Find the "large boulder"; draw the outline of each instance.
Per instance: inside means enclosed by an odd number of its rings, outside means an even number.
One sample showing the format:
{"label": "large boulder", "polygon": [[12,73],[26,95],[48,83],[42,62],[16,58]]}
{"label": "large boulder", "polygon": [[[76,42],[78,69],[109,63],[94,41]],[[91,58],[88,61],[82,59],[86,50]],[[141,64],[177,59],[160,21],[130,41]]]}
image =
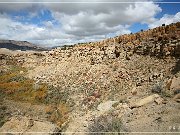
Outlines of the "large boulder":
{"label": "large boulder", "polygon": [[131,108],[133,108],[140,107],[149,103],[151,103],[155,101],[159,104],[161,102],[157,100],[159,98],[160,100],[160,96],[158,94],[154,94],[152,95],[151,95],[142,99],[138,100],[137,102],[131,103]]}

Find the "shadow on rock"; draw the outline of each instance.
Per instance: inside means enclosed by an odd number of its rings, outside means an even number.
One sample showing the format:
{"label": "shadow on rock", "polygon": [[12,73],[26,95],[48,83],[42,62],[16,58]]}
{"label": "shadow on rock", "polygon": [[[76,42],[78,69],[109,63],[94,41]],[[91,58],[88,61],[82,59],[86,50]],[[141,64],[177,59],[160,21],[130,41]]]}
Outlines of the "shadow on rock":
{"label": "shadow on rock", "polygon": [[175,74],[179,72],[180,70],[180,59],[178,59],[175,66],[173,68],[171,72],[173,73],[171,74]]}

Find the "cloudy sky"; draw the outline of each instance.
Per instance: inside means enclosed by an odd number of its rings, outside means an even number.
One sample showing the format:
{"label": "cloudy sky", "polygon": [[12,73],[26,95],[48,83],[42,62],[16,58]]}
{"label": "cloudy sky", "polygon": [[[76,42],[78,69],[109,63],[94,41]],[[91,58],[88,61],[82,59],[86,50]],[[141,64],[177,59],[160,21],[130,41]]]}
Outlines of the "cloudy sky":
{"label": "cloudy sky", "polygon": [[64,0],[58,1],[60,0],[0,0],[0,39],[7,39],[14,40],[27,41],[45,46],[52,46],[68,44],[72,44],[80,42],[85,42],[102,40],[102,39],[128,33],[134,33],[144,29],[144,30],[162,25],[163,23],[168,24],[180,21],[180,0],[161,0],[162,1],[152,0]]}

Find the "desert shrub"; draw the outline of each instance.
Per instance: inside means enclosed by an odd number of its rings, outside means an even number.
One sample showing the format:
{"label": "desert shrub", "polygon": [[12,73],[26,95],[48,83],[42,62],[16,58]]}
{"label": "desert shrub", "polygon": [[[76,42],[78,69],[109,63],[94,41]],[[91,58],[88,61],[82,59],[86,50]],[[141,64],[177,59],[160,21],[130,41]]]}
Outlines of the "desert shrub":
{"label": "desert shrub", "polygon": [[113,115],[107,114],[109,115],[102,115],[94,120],[92,124],[88,126],[88,127],[90,133],[88,134],[92,134],[92,133],[96,135],[97,133],[97,135],[100,134],[113,134],[115,133],[120,134],[120,132],[125,132],[125,130],[121,121],[121,119],[111,116]]}
{"label": "desert shrub", "polygon": [[37,89],[34,89],[34,81],[25,77],[24,78],[24,74],[20,74],[20,70],[21,71],[25,72],[26,70],[23,68],[16,66],[10,66],[9,70],[5,73],[3,73],[0,77],[0,91],[1,97],[5,97],[12,100],[21,101],[25,101],[33,103],[38,103],[43,102],[46,96],[47,90],[47,85],[43,84],[39,85],[42,86]]}
{"label": "desert shrub", "polygon": [[40,88],[35,91],[35,99],[40,102],[46,101],[45,100],[45,99],[47,95],[47,87],[44,83]]}
{"label": "desert shrub", "polygon": [[20,66],[14,65],[10,65],[10,71],[13,72],[17,72],[22,71],[27,72],[27,69]]}
{"label": "desert shrub", "polygon": [[0,103],[1,101],[0,106],[0,127],[2,127],[5,122],[7,122],[10,116],[8,112],[7,114],[7,109],[8,111],[7,106],[3,105],[2,101],[1,100],[0,98]]}
{"label": "desert shrub", "polygon": [[161,82],[154,84],[151,89],[151,90],[153,93],[157,93],[163,97],[172,97],[173,93],[172,91],[168,90],[167,89],[163,87],[163,83]]}
{"label": "desert shrub", "polygon": [[61,103],[65,103],[69,102],[70,93],[69,92],[68,88],[65,88],[68,90],[64,91],[61,91],[61,88],[57,87],[54,87],[50,85],[47,86],[48,93],[45,99],[45,101],[48,105],[49,103],[54,104]]}
{"label": "desert shrub", "polygon": [[[69,93],[67,92],[62,92],[61,93],[60,88],[56,88],[52,86],[50,86],[46,84],[37,84],[32,80],[23,76],[25,75],[20,73],[20,71],[26,72],[25,71],[25,70],[20,67],[17,67],[13,66],[6,72],[0,75],[0,99],[4,98],[16,101],[26,102],[34,104],[48,104],[49,108],[46,108],[46,112],[49,116],[49,120],[55,123],[60,126],[66,121],[67,121],[69,108],[66,102],[67,101],[69,97]],[[3,123],[5,117],[1,118],[3,120],[1,121],[0,122],[0,126],[2,122]],[[37,85],[38,87],[34,86]]]}
{"label": "desert shrub", "polygon": [[10,65],[12,66],[6,67],[8,70],[7,71],[2,73],[0,77],[0,83],[7,82],[8,82],[17,81],[15,82],[24,81],[26,79],[21,73],[20,75],[20,71],[26,72],[27,70],[26,69],[19,66],[14,66]]}
{"label": "desert shrub", "polygon": [[7,73],[0,76],[0,83],[6,82],[10,82],[10,80],[11,78],[16,76],[16,74],[14,73]]}
{"label": "desert shrub", "polygon": [[10,82],[16,81],[17,82],[21,82],[26,80],[28,79],[23,76],[17,75],[18,76],[14,76],[9,79]]}
{"label": "desert shrub", "polygon": [[154,85],[153,86],[151,90],[153,93],[161,93],[163,90],[162,83],[157,83]]}
{"label": "desert shrub", "polygon": [[49,120],[54,123],[56,123],[60,128],[62,124],[67,121],[68,117],[69,108],[64,104],[61,103],[57,105],[49,105],[47,106],[45,112],[46,110],[46,112],[49,116]]}
{"label": "desert shrub", "polygon": [[165,90],[167,91],[162,91],[161,94],[162,97],[167,97],[171,98],[173,94],[172,91]]}
{"label": "desert shrub", "polygon": [[50,114],[48,115],[52,114],[55,109],[56,109],[55,106],[51,105],[48,105],[45,109],[46,114]]}

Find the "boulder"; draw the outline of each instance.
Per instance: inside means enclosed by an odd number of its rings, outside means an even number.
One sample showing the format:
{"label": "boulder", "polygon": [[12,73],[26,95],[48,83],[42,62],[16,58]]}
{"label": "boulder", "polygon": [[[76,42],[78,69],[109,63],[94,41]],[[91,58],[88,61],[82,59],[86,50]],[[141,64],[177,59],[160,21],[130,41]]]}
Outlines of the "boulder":
{"label": "boulder", "polygon": [[179,89],[180,89],[180,77],[176,78],[175,76],[172,80],[172,82],[170,86],[170,90],[175,91]]}
{"label": "boulder", "polygon": [[173,99],[175,101],[180,102],[180,93],[178,94],[176,94]]}
{"label": "boulder", "polygon": [[180,93],[180,89],[178,89],[174,91],[174,95],[179,94]]}
{"label": "boulder", "polygon": [[152,94],[154,95],[151,95],[142,99],[140,99],[140,100],[136,102],[131,104],[131,108],[133,108],[140,107],[149,103],[151,103],[155,101],[155,99],[161,97],[157,94]]}
{"label": "boulder", "polygon": [[166,87],[169,91],[172,83],[172,79],[169,79],[166,83]]}
{"label": "boulder", "polygon": [[100,103],[97,108],[97,110],[102,112],[111,111],[109,110],[113,109],[113,104],[117,103],[119,101],[109,101],[111,100],[104,102],[105,103]]}
{"label": "boulder", "polygon": [[155,98],[154,100],[158,105],[163,103],[164,101],[164,99],[159,96],[160,97]]}
{"label": "boulder", "polygon": [[23,74],[24,72],[25,71],[20,71],[20,74]]}
{"label": "boulder", "polygon": [[137,90],[136,87],[134,87],[131,92],[133,94],[131,95],[136,95],[137,94]]}
{"label": "boulder", "polygon": [[50,133],[56,132],[58,131],[58,127],[54,124],[51,123],[47,121],[37,121],[30,119],[26,117],[20,117],[22,118],[17,117],[13,117],[9,120],[11,121],[6,122],[0,129],[0,132],[15,134],[17,134],[17,132],[20,132],[22,134],[32,134],[36,132],[40,132],[38,134],[48,135]]}

